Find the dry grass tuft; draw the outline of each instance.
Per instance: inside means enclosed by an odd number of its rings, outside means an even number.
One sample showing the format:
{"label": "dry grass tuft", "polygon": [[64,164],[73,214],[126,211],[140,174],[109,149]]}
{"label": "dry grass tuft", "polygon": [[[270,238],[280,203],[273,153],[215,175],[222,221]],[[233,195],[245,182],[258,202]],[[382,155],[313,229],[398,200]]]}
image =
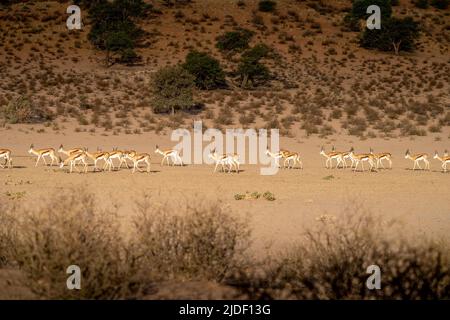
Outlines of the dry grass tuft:
{"label": "dry grass tuft", "polygon": [[[40,297],[55,299],[104,299],[137,298],[157,294],[158,290],[164,290],[164,283],[205,282],[231,287],[239,296],[259,299],[450,299],[449,244],[439,244],[421,239],[409,240],[396,236],[394,240],[386,235],[395,231],[395,223],[383,221],[356,203],[344,208],[347,213],[338,219],[329,214],[316,219],[318,226],[307,231],[304,240],[280,255],[259,260],[252,259],[247,249],[250,245],[250,229],[248,221],[237,218],[221,202],[208,202],[196,200],[179,205],[155,205],[147,195],[138,201],[133,230],[125,240],[119,226],[116,206],[108,210],[97,207],[94,195],[78,190],[72,192],[57,195],[39,208],[30,209],[19,202],[0,198],[0,267],[18,268],[26,275],[28,288]],[[66,290],[67,267],[74,264],[80,266],[82,274],[81,290]],[[367,269],[371,264],[381,267],[381,290],[366,289]]]}
{"label": "dry grass tuft", "polygon": [[[448,247],[426,241],[412,243],[405,239],[394,241],[385,237],[385,230],[393,227],[392,223],[386,223],[357,205],[353,205],[343,219],[322,220],[319,227],[309,230],[306,234],[305,241],[299,244],[277,259],[271,259],[263,263],[260,267],[247,270],[227,280],[229,284],[239,288],[252,299],[278,299],[282,298],[297,299],[448,299],[450,295],[450,273],[449,264],[450,260]],[[366,286],[367,277],[366,268],[375,264],[381,267],[381,290],[369,290]]]}

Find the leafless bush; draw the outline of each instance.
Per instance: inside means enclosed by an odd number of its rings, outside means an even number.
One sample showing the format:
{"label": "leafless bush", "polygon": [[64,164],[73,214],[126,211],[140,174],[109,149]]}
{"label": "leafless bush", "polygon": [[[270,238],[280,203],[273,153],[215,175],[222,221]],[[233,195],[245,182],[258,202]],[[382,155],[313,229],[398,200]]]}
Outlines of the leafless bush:
{"label": "leafless bush", "polygon": [[[65,299],[69,298],[90,299],[101,299],[129,297],[133,292],[133,276],[136,272],[135,256],[129,255],[126,245],[120,234],[115,209],[104,211],[97,206],[94,196],[80,190],[72,190],[73,192],[59,195],[40,208],[36,209],[22,208],[20,212],[21,219],[17,222],[18,234],[15,243],[15,258],[20,267],[26,274],[29,280],[28,284],[33,291],[46,298]],[[82,290],[67,290],[66,285],[66,280],[68,276],[65,271],[69,265],[77,265],[81,268],[82,278]]]}
{"label": "leafless bush", "polygon": [[[396,235],[395,223],[382,220],[357,204],[350,204],[339,219],[331,215],[318,217],[318,226],[307,231],[304,240],[280,256],[256,261],[251,259],[246,249],[250,246],[250,229],[246,220],[235,217],[223,203],[196,200],[172,205],[155,205],[147,195],[138,201],[133,231],[126,240],[122,237],[116,207],[106,210],[97,206],[94,195],[78,190],[58,195],[40,207],[31,209],[24,203],[13,203],[0,198],[0,266],[7,264],[21,269],[27,277],[27,285],[42,298],[78,299],[138,298],[166,282],[205,281],[233,286],[241,296],[257,299],[374,299],[450,299],[449,245],[438,244],[422,239],[412,242]],[[70,291],[66,287],[66,267],[74,264],[80,266],[82,273],[82,289]],[[367,266],[376,264],[381,268],[382,286],[380,290],[367,290]]]}
{"label": "leafless bush", "polygon": [[21,96],[12,100],[6,105],[2,106],[0,109],[0,115],[4,118],[6,122],[14,124],[19,123],[30,123],[41,122],[52,119],[53,115],[51,111],[44,107],[41,107],[32,103],[30,99],[24,96]]}
{"label": "leafless bush", "polygon": [[[306,241],[301,243],[277,260],[272,259],[261,265],[259,269],[254,268],[239,273],[228,279],[229,284],[237,287],[253,299],[276,299],[280,298],[309,299],[448,299],[450,295],[450,284],[449,253],[448,248],[432,242],[424,241],[412,243],[404,239],[396,241],[388,238],[384,232],[387,229],[393,228],[393,224],[384,222],[357,205],[350,208],[344,219],[335,219],[331,216],[321,219],[322,223],[318,228],[313,228],[306,233]],[[369,290],[366,286],[367,275],[366,270],[369,265],[378,265],[381,269],[382,286],[380,290]]]}
{"label": "leafless bush", "polygon": [[235,217],[219,202],[210,203],[202,202],[194,202],[194,204],[185,204],[180,207],[152,206],[147,196],[138,205],[138,215],[134,222],[136,230],[136,246],[144,259],[144,265],[149,266],[153,278],[168,279],[196,279],[221,281],[223,277],[233,270],[242,266],[244,253],[249,244],[249,230],[246,223]]}
{"label": "leafless bush", "polygon": [[5,196],[1,195],[0,198],[0,268],[6,266],[10,265],[13,260],[14,241],[16,237],[16,219],[12,213],[14,207],[14,203],[9,203]]}

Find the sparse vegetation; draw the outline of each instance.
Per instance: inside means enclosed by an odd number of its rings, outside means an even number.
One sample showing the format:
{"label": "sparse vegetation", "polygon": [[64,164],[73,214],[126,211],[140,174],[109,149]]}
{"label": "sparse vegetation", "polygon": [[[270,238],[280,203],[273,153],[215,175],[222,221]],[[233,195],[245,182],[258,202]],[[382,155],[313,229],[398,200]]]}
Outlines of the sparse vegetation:
{"label": "sparse vegetation", "polygon": [[[445,1],[413,1],[417,5],[429,4],[429,8],[411,11],[408,2],[389,1],[369,2],[381,6],[383,15],[382,30],[362,31],[357,42],[354,35],[343,32],[349,28],[339,23],[346,11],[355,24],[355,30],[360,31],[365,24],[367,0],[355,1],[347,7],[322,1],[295,2],[295,6],[273,1],[277,6],[272,15],[258,11],[260,1],[251,6],[243,2],[225,3],[227,14],[222,18],[199,9],[199,3],[183,1],[147,2],[138,0],[90,1],[76,1],[83,9],[84,32],[54,29],[63,3],[54,1],[46,4],[48,10],[34,10],[35,2],[9,1],[8,8],[2,11],[1,30],[11,30],[0,34],[0,52],[2,83],[0,87],[0,126],[8,128],[17,121],[14,115],[8,121],[3,112],[19,94],[30,99],[31,105],[44,111],[43,118],[31,121],[45,123],[45,128],[37,127],[32,130],[37,133],[65,131],[64,122],[77,121],[76,132],[127,134],[155,131],[161,132],[176,125],[164,114],[193,108],[191,113],[181,113],[185,120],[192,120],[198,107],[193,98],[173,107],[162,106],[161,112],[148,89],[150,73],[166,66],[180,63],[195,76],[195,87],[203,91],[193,91],[200,101],[209,90],[212,96],[226,84],[239,99],[208,100],[209,119],[213,124],[273,127],[282,126],[281,135],[293,137],[303,134],[324,137],[351,131],[362,138],[395,136],[399,134],[435,132],[439,129],[445,135],[448,126],[445,94],[448,90],[447,41],[446,11],[437,10]],[[373,52],[365,50],[360,47],[400,53],[415,50],[415,55],[402,55],[398,60],[382,59]],[[263,59],[249,53],[262,42],[271,50]],[[355,118],[364,118],[370,127],[364,132],[352,124]],[[147,123],[141,108],[154,108],[153,123]],[[116,66],[106,72],[98,62],[107,61],[107,65],[122,63],[131,66]],[[159,27],[173,18],[178,27],[167,30]],[[361,81],[347,75],[349,70],[365,75]],[[274,98],[288,89],[292,96],[287,99]],[[258,89],[265,89],[266,95],[246,95]],[[231,114],[221,111],[230,102]],[[212,31],[221,30],[215,42]],[[418,129],[412,131],[405,119]],[[415,21],[406,24],[409,14]],[[386,28],[393,24],[388,33],[383,30],[386,22]],[[392,23],[397,20],[402,21],[400,26]],[[217,56],[217,48],[225,55]],[[102,51],[92,50],[92,44]]]}
{"label": "sparse vegetation", "polygon": [[203,279],[221,281],[226,275],[242,265],[242,259],[248,244],[249,229],[246,224],[226,211],[221,203],[202,203],[200,200],[194,204],[181,204],[182,208],[179,215],[169,214],[164,206],[151,208],[150,200],[147,196],[138,205],[138,216],[135,221],[136,235],[136,246],[143,257],[142,265],[148,265],[149,270],[157,280],[180,279]]}
{"label": "sparse vegetation", "polygon": [[43,122],[52,119],[53,116],[50,110],[39,106],[33,103],[28,97],[24,96],[20,96],[13,99],[6,105],[0,107],[0,116],[5,119],[6,122],[11,124],[24,123],[32,123]]}
{"label": "sparse vegetation", "polygon": [[[404,239],[394,243],[381,231],[392,228],[394,224],[379,219],[356,204],[340,219],[327,215],[317,218],[319,225],[307,232],[307,240],[302,242],[277,259],[267,261],[259,266],[263,271],[258,268],[247,270],[227,280],[227,283],[240,289],[252,299],[276,299],[280,298],[307,299],[444,299],[450,295],[450,275],[448,253],[438,244],[427,241],[412,243]],[[367,275],[365,271],[367,267],[374,264],[380,266],[383,271],[383,285],[381,290],[369,290],[366,286]]]}
{"label": "sparse vegetation", "polygon": [[[248,254],[250,230],[247,221],[237,218],[219,202],[211,203],[198,200],[181,205],[177,210],[178,214],[168,213],[168,205],[155,205],[147,195],[138,201],[134,228],[127,240],[118,227],[117,208],[105,210],[98,207],[93,196],[85,192],[58,195],[37,209],[0,202],[0,266],[19,268],[27,277],[27,286],[41,298],[77,299],[140,298],[161,283],[169,281],[211,280],[222,285],[234,287],[244,297],[252,299],[287,299],[448,299],[450,295],[450,277],[448,247],[425,240],[411,242],[403,237],[394,242],[389,236],[387,230],[394,231],[397,225],[372,214],[359,204],[351,203],[340,218],[329,214],[316,217],[317,225],[306,232],[306,239],[283,253],[255,261]],[[69,290],[65,288],[67,265],[81,265],[83,277],[83,290]],[[375,264],[383,270],[383,284],[381,290],[367,290],[365,268]],[[270,191],[261,195],[268,200],[274,198]],[[246,193],[252,198],[259,199],[260,193]]]}
{"label": "sparse vegetation", "polygon": [[268,191],[267,191],[262,194],[256,191],[254,192],[245,191],[247,192],[244,194],[235,194],[234,197],[235,200],[256,200],[262,197],[264,199],[269,200],[267,201],[272,201],[276,200],[274,194]]}
{"label": "sparse vegetation", "polygon": [[263,198],[269,201],[275,201],[276,199],[274,194],[269,191],[267,191],[263,193]]}
{"label": "sparse vegetation", "polygon": [[[222,204],[197,202],[184,205],[180,215],[168,214],[166,206],[157,207],[145,195],[138,204],[136,221],[131,239],[125,240],[119,231],[117,208],[104,211],[97,206],[93,195],[82,191],[60,194],[41,207],[31,209],[26,207],[6,206],[2,201],[0,215],[0,266],[7,264],[12,266],[16,264],[27,276],[27,284],[35,293],[44,298],[61,299],[103,299],[140,297],[146,289],[156,282],[174,279],[222,281],[226,275],[243,266],[245,253],[248,246],[249,230],[246,222],[235,217],[225,210]],[[83,290],[67,290],[65,285],[67,277],[66,267],[74,264],[79,265],[83,276]],[[20,211],[20,215],[12,214]]]}

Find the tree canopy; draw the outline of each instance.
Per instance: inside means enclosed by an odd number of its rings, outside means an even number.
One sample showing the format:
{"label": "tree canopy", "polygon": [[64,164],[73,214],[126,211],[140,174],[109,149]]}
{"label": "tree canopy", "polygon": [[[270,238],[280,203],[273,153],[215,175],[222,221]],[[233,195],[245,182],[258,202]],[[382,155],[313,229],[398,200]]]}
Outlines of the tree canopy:
{"label": "tree canopy", "polygon": [[192,74],[195,78],[195,83],[198,88],[208,90],[214,89],[225,86],[225,75],[220,64],[218,60],[212,57],[206,53],[200,52],[194,50],[187,54],[185,63],[183,65],[184,68]]}
{"label": "tree canopy", "polygon": [[137,41],[143,36],[143,31],[136,25],[134,20],[144,15],[148,6],[141,0],[115,0],[111,2],[104,0],[99,0],[90,4],[89,16],[92,21],[92,27],[88,37],[89,39],[98,49],[106,51],[106,64],[111,65],[117,61],[122,62],[132,62],[137,58],[137,54],[133,51]]}
{"label": "tree canopy", "polygon": [[415,43],[420,34],[419,24],[410,17],[398,18],[392,17],[394,18],[387,19],[383,21],[380,30],[372,30],[366,29],[363,33],[360,42],[362,47],[369,48],[375,48],[384,51],[394,51],[397,55],[401,50],[406,51],[411,51],[415,48]]}
{"label": "tree canopy", "polygon": [[156,113],[161,113],[168,112],[175,113],[176,110],[187,110],[194,106],[193,94],[193,90],[195,86],[195,77],[180,65],[176,65],[162,68],[155,73],[152,79],[152,84],[151,91],[153,95],[153,111]]}

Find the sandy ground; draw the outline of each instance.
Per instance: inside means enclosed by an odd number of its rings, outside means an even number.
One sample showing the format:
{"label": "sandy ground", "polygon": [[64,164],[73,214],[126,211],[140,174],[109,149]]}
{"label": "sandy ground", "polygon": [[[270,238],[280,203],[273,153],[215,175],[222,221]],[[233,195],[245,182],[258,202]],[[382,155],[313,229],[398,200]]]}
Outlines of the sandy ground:
{"label": "sandy ground", "polygon": [[[43,198],[69,188],[80,186],[96,193],[102,206],[119,205],[125,227],[134,213],[135,203],[143,193],[152,194],[152,201],[164,203],[169,202],[173,203],[189,201],[196,197],[212,200],[221,199],[235,215],[249,216],[253,230],[254,246],[257,253],[269,246],[273,249],[281,249],[301,238],[305,228],[317,224],[320,217],[325,215],[339,219],[352,201],[357,201],[373,212],[388,218],[395,218],[402,221],[402,234],[416,238],[422,235],[445,241],[450,241],[450,173],[445,174],[440,171],[440,162],[432,158],[435,150],[450,149],[449,140],[435,141],[431,136],[412,139],[407,138],[384,140],[379,139],[360,141],[353,137],[334,137],[334,142],[313,138],[302,141],[282,138],[280,146],[301,153],[305,169],[282,170],[275,176],[263,176],[259,174],[260,165],[243,165],[240,174],[213,173],[213,167],[209,165],[192,165],[181,167],[160,167],[161,157],[153,153],[155,143],[167,149],[175,144],[166,136],[148,135],[96,136],[86,133],[59,133],[28,134],[13,129],[2,131],[1,147],[12,148],[14,159],[14,169],[0,169],[0,192],[26,192],[22,200],[34,205],[41,203]],[[26,154],[31,141],[38,147],[58,147],[62,141],[66,147],[87,146],[93,150],[100,145],[105,151],[115,146],[121,148],[131,148],[152,154],[152,172],[131,174],[130,170],[92,173],[92,166],[88,174],[68,174],[66,169],[62,170],[57,167],[34,167],[35,159]],[[334,143],[338,149],[346,150],[353,145],[358,152],[367,152],[370,146],[377,152],[391,152],[393,156],[393,169],[374,172],[353,172],[349,169],[325,169],[325,160],[319,153],[322,143],[328,151]],[[431,171],[412,171],[412,161],[404,159],[405,148],[410,148],[413,152],[426,152],[430,155]],[[234,194],[247,192],[272,192],[277,200],[270,202],[264,199],[235,201]]]}

